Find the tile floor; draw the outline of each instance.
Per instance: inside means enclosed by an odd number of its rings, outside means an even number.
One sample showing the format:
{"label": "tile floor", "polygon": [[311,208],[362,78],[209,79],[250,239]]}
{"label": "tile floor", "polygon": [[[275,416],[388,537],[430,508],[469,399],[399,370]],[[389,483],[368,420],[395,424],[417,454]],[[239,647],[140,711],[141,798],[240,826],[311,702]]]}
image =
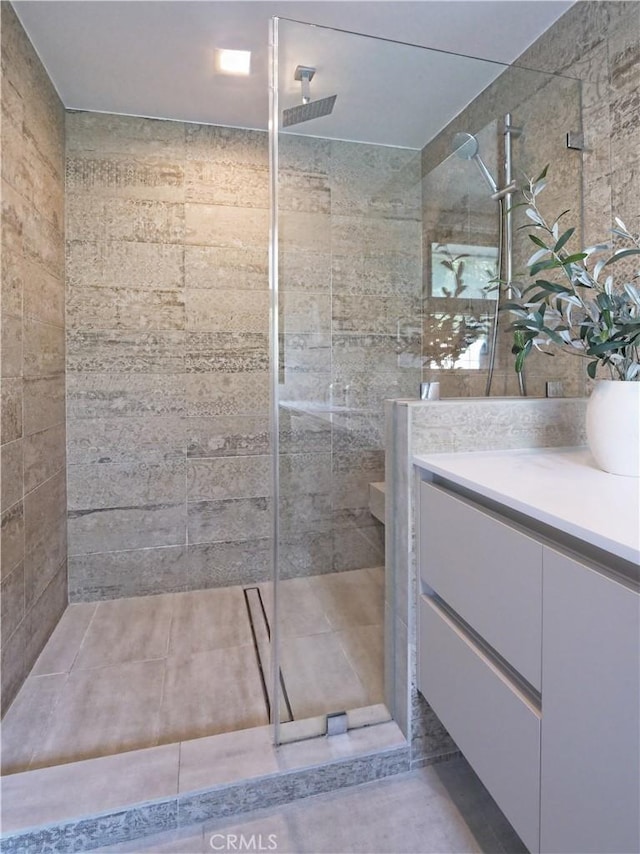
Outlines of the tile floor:
{"label": "tile floor", "polygon": [[242,817],[195,826],[99,850],[113,854],[201,854],[205,852],[272,851],[276,854],[374,854],[412,852],[419,854],[450,854],[480,852],[495,854],[525,854],[526,849],[486,790],[465,760],[461,758],[438,765],[350,788],[302,799],[281,807],[247,813]]}
{"label": "tile floor", "polygon": [[[12,773],[264,725],[269,721],[242,587],[227,588],[70,605],[2,723],[2,774]],[[281,598],[282,672],[295,719],[379,703],[383,701],[383,570],[378,568],[283,581]],[[266,610],[270,613],[270,587],[261,584]]]}

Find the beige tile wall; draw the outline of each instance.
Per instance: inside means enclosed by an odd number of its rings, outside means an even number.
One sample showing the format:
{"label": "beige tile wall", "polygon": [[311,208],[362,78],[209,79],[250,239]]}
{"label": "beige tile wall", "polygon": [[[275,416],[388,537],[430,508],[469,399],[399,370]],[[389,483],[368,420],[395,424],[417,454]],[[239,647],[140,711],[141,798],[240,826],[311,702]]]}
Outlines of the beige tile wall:
{"label": "beige tile wall", "polygon": [[[87,113],[67,114],[67,367],[68,375],[70,596],[76,600],[190,589],[266,579],[269,571],[271,520],[268,403],[268,153],[265,133]],[[379,565],[382,561],[382,528],[368,512],[368,483],[382,478],[382,401],[385,396],[415,394],[418,385],[420,262],[420,161],[413,152],[287,136],[281,146],[282,398],[323,401],[332,381],[342,402],[347,384],[350,407],[364,410],[332,424],[284,412],[281,425],[283,550],[281,572],[286,577]],[[399,354],[397,318],[404,319]]]}
{"label": "beige tile wall", "polygon": [[267,277],[268,195],[267,139],[264,133],[89,113],[67,113],[67,345],[69,440],[69,575],[71,600],[98,599],[210,587],[265,578],[269,567],[268,364],[268,281]]}
{"label": "beige tile wall", "polygon": [[283,412],[281,438],[281,574],[288,577],[383,565],[383,528],[368,511],[368,484],[384,478],[383,402],[386,397],[417,396],[419,383],[421,266],[420,157],[418,152],[372,145],[280,135],[281,203],[280,267],[281,297],[280,325],[283,362],[281,399],[348,408],[324,421]]}
{"label": "beige tile wall", "polygon": [[64,108],[9,3],[1,3],[2,196],[2,433],[1,438],[2,520],[1,617],[2,675],[2,712],[8,707],[61,615],[67,602],[65,494],[65,418],[64,395],[65,372],[64,251]]}

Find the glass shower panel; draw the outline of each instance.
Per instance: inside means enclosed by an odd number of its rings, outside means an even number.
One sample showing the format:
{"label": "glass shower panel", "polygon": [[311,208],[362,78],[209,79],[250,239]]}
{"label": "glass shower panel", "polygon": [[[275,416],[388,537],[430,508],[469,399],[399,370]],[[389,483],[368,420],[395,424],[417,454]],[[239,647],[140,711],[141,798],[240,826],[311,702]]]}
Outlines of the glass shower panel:
{"label": "glass shower panel", "polygon": [[[276,512],[272,640],[274,651],[273,688],[279,741],[327,732],[327,716],[347,712],[349,727],[388,719],[402,700],[395,697],[394,655],[396,582],[393,566],[384,566],[384,527],[376,485],[384,482],[384,400],[391,398],[418,398],[422,380],[441,380],[445,396],[483,395],[497,310],[497,281],[505,229],[495,191],[505,188],[505,114],[521,127],[511,137],[518,178],[553,158],[579,196],[578,155],[567,151],[557,134],[580,129],[578,82],[484,61],[281,19],[274,19],[271,131],[272,235],[271,243],[273,472]],[[497,340],[501,358],[493,393],[519,393],[508,355],[506,332],[502,326]],[[563,103],[550,140],[543,133],[545,106],[556,110]],[[456,152],[455,134],[473,135],[471,148]],[[522,239],[513,256],[521,264]]]}

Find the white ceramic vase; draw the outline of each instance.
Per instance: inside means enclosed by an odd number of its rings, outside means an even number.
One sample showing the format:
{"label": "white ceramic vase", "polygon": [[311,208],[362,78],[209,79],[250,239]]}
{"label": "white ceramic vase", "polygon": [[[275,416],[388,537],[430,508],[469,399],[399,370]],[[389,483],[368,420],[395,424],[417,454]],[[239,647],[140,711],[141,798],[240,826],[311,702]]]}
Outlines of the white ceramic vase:
{"label": "white ceramic vase", "polygon": [[599,467],[612,474],[635,477],[640,477],[640,382],[632,382],[605,380],[598,380],[587,403],[586,420],[587,441],[591,452]]}

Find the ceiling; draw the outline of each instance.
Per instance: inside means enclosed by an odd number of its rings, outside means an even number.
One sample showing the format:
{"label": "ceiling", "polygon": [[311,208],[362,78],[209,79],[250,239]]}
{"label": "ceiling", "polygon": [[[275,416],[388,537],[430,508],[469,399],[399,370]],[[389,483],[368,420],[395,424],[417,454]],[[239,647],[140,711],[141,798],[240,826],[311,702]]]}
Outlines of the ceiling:
{"label": "ceiling", "polygon": [[[313,100],[336,93],[338,97],[332,115],[291,128],[296,133],[420,148],[503,70],[497,63],[511,63],[572,5],[573,0],[426,0],[419,2],[372,0],[273,1],[269,0],[123,0],[24,0],[13,5],[67,108],[99,111],[266,130],[268,119],[268,54],[269,20],[273,15],[321,25],[313,28],[281,20],[279,27],[280,61],[280,107],[300,104],[300,86],[292,79],[296,64],[318,68],[310,89]],[[252,50],[252,69],[249,77],[224,76],[214,71],[214,47]],[[379,39],[417,44],[438,50],[424,50]],[[490,61],[451,56],[442,50]],[[323,26],[352,32],[338,33]],[[353,32],[377,37],[364,39]]]}

